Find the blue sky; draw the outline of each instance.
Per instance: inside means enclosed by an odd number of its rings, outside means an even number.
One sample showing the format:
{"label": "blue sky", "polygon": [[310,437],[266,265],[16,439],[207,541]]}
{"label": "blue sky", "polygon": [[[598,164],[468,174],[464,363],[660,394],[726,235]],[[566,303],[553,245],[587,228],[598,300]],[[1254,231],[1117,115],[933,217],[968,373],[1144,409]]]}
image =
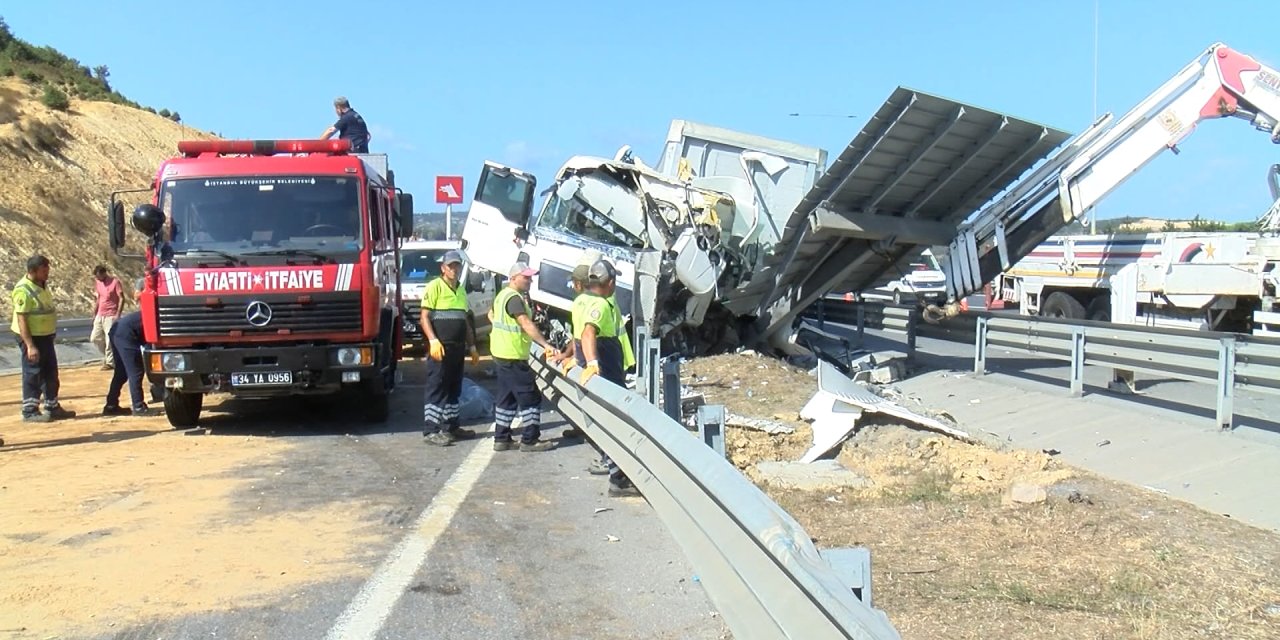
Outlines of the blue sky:
{"label": "blue sky", "polygon": [[[400,185],[418,196],[418,211],[430,210],[434,174],[463,174],[469,192],[485,158],[532,170],[543,185],[572,154],[608,155],[628,143],[646,160],[655,161],[670,119],[683,118],[826,148],[833,159],[899,84],[1077,132],[1093,121],[1094,5],[1089,1],[885,1],[793,0],[789,2],[653,1],[643,3],[227,1],[198,3],[119,1],[8,2],[0,11],[16,35],[34,43],[52,45],[88,65],[108,64],[113,85],[140,103],[177,110],[191,126],[241,138],[317,137],[333,120],[332,97],[345,94],[373,127],[373,151],[388,151]],[[1271,65],[1280,64],[1280,42],[1271,30],[1274,1],[1238,0],[1225,4],[1100,0],[1097,111],[1122,114],[1214,41],[1222,41]],[[1242,120],[1205,122],[1182,146],[1182,155],[1164,154],[1101,204],[1102,218],[1124,215],[1183,218],[1197,214],[1233,221],[1253,219],[1271,202],[1264,180],[1267,167],[1280,160],[1280,149]],[[793,114],[855,114],[857,118],[789,117]]]}

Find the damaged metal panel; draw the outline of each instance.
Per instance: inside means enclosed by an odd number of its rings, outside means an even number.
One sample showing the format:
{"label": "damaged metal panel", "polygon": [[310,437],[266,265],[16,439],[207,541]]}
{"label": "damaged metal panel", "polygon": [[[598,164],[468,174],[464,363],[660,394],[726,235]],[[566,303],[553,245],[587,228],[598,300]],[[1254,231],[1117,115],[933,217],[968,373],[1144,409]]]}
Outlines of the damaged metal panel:
{"label": "damaged metal panel", "polygon": [[[828,292],[860,291],[871,287],[897,264],[942,238],[1069,138],[1066,132],[959,102],[899,87],[814,186],[782,227],[782,240],[748,287],[730,293],[729,308],[739,310],[755,302],[766,334],[786,328],[801,310]],[[849,218],[847,224],[834,224],[832,216]]]}

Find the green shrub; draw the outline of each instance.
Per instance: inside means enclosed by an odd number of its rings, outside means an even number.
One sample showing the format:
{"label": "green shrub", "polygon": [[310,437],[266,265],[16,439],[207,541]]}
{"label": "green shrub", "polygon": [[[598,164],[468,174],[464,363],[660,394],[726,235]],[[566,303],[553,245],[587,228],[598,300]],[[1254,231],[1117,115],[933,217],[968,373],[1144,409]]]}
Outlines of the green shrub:
{"label": "green shrub", "polygon": [[55,110],[64,111],[70,107],[70,103],[68,97],[64,92],[57,88],[52,86],[47,86],[41,99],[43,104],[48,107]]}

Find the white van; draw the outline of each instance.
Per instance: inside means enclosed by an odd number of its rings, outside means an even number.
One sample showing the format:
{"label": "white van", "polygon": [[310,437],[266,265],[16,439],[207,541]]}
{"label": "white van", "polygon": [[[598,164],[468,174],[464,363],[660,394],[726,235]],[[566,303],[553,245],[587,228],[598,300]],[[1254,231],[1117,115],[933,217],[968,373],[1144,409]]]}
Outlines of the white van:
{"label": "white van", "polygon": [[[427,283],[440,275],[440,262],[447,251],[454,250],[462,252],[460,241],[440,241],[404,241],[400,250],[401,291],[404,308],[405,348],[422,348],[425,343],[425,335],[420,326],[421,299]],[[479,343],[482,351],[487,348],[487,337],[491,328],[489,314],[496,294],[502,285],[498,275],[475,267],[466,260],[461,278],[466,290],[470,309],[473,314]]]}

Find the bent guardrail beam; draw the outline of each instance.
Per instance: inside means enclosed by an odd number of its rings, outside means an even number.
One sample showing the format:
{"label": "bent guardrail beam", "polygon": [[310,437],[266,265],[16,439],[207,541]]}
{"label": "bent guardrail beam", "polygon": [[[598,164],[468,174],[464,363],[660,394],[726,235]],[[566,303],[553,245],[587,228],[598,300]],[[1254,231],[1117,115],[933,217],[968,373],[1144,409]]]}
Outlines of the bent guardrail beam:
{"label": "bent guardrail beam", "polygon": [[581,369],[573,369],[568,378],[542,360],[541,349],[535,346],[531,363],[550,406],[583,431],[616,462],[640,490],[684,550],[708,594],[736,638],[770,640],[785,638],[812,640],[839,638],[874,640],[901,638],[883,613],[862,603],[821,555],[801,526],[729,463],[640,396],[596,377],[583,386],[576,382]]}

